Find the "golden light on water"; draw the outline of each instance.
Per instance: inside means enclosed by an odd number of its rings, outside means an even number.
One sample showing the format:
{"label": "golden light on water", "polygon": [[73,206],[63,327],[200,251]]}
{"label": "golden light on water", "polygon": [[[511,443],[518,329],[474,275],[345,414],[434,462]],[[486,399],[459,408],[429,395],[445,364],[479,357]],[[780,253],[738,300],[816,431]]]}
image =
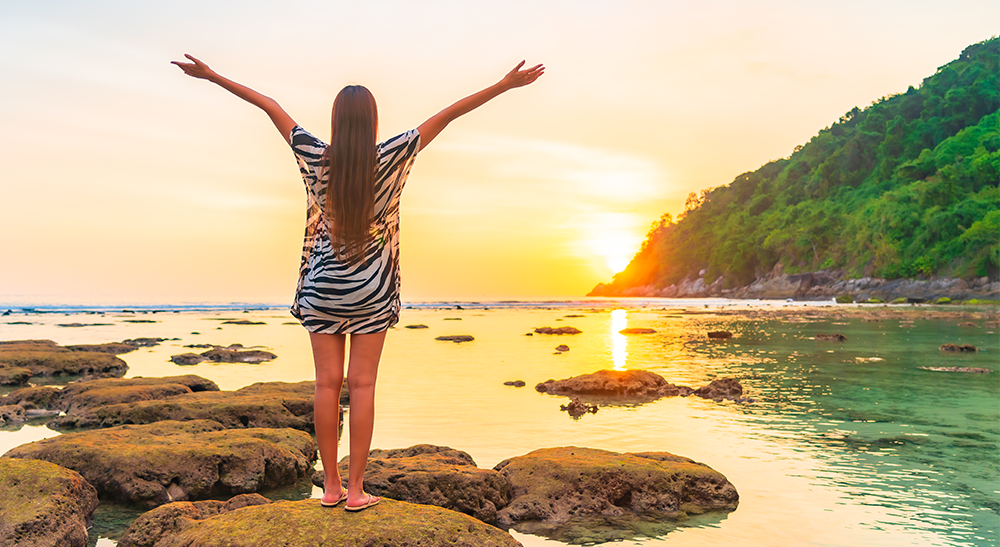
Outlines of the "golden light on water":
{"label": "golden light on water", "polygon": [[619,332],[627,327],[627,310],[623,309],[616,309],[611,312],[611,330],[613,369],[617,371],[624,371],[627,358],[627,337]]}

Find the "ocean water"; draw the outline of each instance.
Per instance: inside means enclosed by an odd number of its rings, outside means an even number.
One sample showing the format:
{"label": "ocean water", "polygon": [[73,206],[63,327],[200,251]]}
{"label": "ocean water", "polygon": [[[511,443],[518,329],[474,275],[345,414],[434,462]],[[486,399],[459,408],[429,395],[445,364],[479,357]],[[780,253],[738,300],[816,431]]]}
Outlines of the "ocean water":
{"label": "ocean water", "polygon": [[[595,299],[584,301],[488,302],[472,303],[426,302],[406,307],[399,326],[389,334],[380,367],[373,448],[398,448],[420,443],[446,445],[469,452],[481,468],[547,446],[581,446],[621,452],[666,451],[690,457],[724,473],[741,493],[738,510],[674,523],[590,523],[555,539],[512,531],[525,546],[586,544],[793,546],[998,545],[1000,530],[1000,335],[983,323],[997,318],[996,308],[863,306],[660,299],[626,300]],[[258,381],[300,381],[314,378],[307,334],[283,309],[247,306],[197,306],[135,310],[49,307],[35,312],[16,310],[0,319],[0,340],[44,338],[64,344],[107,342],[139,337],[171,338],[159,345],[120,356],[130,365],[127,376],[202,375],[229,391]],[[737,377],[754,403],[743,404],[677,397],[640,405],[602,405],[597,413],[573,419],[558,409],[568,399],[535,392],[534,384],[603,369],[644,369],[658,373],[672,383],[697,387],[719,377]],[[197,343],[267,347],[280,357],[268,363],[175,365],[168,358]],[[138,512],[107,504],[98,509],[92,542],[105,547]],[[38,423],[0,429],[0,454],[22,443],[58,434]],[[319,496],[318,491],[307,483],[264,495],[288,498]],[[573,326],[584,331],[577,335],[524,335],[541,326]],[[981,350],[972,354],[944,354],[937,349],[943,343],[970,343]],[[987,367],[988,374],[937,372],[918,367]],[[458,344],[433,340],[437,335],[472,334],[476,341]],[[705,335],[710,330],[731,330],[731,341],[711,341]],[[845,334],[845,342],[814,341],[815,333]],[[651,327],[655,334],[623,335],[617,332],[626,327]],[[265,325],[223,325],[224,319],[251,319]],[[503,386],[506,380],[525,380],[525,388]],[[346,451],[350,432],[345,428],[340,452]],[[558,344],[569,344],[569,352],[556,353]],[[409,324],[426,324],[428,329],[405,329]],[[92,326],[61,327],[75,322]]]}

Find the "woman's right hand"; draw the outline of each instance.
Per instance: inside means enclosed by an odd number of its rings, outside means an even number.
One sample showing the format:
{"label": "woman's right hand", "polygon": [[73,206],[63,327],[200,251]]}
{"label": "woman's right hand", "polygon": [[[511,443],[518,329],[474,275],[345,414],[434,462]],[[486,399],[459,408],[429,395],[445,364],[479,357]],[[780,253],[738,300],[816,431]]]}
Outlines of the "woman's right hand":
{"label": "woman's right hand", "polygon": [[171,62],[179,67],[186,74],[195,78],[210,80],[217,75],[208,65],[196,58],[188,54],[184,54],[186,58],[192,61],[191,63],[187,63],[176,61]]}
{"label": "woman's right hand", "polygon": [[522,59],[501,81],[500,85],[506,90],[524,86],[533,82],[544,73],[544,67],[541,63],[528,69],[520,70],[525,63]]}

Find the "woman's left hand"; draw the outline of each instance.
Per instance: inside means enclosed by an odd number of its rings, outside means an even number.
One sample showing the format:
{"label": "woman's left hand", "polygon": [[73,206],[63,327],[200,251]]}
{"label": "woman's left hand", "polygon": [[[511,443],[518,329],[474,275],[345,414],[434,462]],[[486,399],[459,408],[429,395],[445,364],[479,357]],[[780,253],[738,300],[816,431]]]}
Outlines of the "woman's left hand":
{"label": "woman's left hand", "polygon": [[172,64],[174,64],[183,70],[185,74],[200,79],[212,80],[213,77],[217,75],[208,65],[196,58],[188,54],[184,54],[186,58],[192,61],[191,63],[186,63],[177,61],[173,61]]}
{"label": "woman's left hand", "polygon": [[541,63],[528,69],[521,70],[525,63],[523,60],[517,65],[501,80],[500,84],[507,90],[527,85],[538,79],[544,72],[544,67]]}

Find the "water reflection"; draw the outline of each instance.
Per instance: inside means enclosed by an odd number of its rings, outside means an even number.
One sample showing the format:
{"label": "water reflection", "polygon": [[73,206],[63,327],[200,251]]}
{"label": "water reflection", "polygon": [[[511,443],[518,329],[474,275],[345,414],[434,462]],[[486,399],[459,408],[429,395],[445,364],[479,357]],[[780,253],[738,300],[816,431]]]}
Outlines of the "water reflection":
{"label": "water reflection", "polygon": [[614,366],[613,370],[620,371],[624,371],[628,354],[627,349],[627,337],[619,332],[627,327],[627,310],[623,309],[616,309],[611,312],[611,324],[612,356]]}

